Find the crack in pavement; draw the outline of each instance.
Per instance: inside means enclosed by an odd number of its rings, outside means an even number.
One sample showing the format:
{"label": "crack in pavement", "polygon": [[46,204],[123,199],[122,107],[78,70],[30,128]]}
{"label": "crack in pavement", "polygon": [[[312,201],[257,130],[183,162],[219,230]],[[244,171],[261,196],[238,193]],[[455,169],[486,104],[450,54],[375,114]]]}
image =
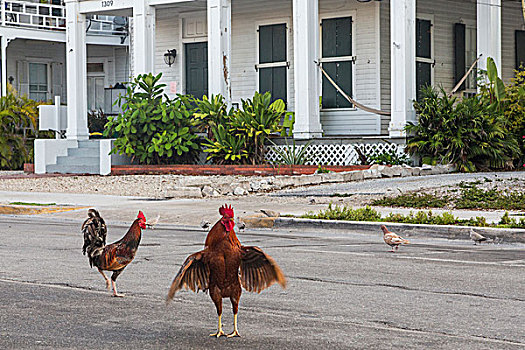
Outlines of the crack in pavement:
{"label": "crack in pavement", "polygon": [[525,302],[525,299],[513,298],[505,298],[476,293],[464,292],[460,292],[458,291],[454,292],[431,290],[427,289],[413,288],[405,286],[391,284],[385,283],[364,283],[333,280],[329,280],[325,279],[312,277],[292,276],[286,276],[290,279],[293,279],[325,283],[344,285],[348,285],[362,287],[385,287],[411,291],[423,292],[435,294],[450,295],[466,296],[482,298],[494,300],[516,301],[521,302]]}

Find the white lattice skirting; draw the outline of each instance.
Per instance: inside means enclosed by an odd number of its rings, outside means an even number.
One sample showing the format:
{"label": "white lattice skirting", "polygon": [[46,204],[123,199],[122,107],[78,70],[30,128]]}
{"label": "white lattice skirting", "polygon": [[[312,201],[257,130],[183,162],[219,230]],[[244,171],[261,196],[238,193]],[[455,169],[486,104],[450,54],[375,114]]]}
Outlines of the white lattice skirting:
{"label": "white lattice skirting", "polygon": [[[404,154],[404,145],[384,143],[374,143],[366,144],[363,143],[359,144],[309,144],[306,154],[307,153],[309,160],[306,165],[330,165],[335,166],[356,165],[360,164],[359,160],[359,156],[355,149],[357,146],[366,156],[375,156],[380,154],[394,151],[399,155]],[[276,162],[280,157],[274,149],[277,148],[284,149],[292,147],[291,145],[278,145],[274,146],[269,146],[266,155],[266,159],[270,162]],[[296,146],[296,153],[298,153],[304,146]]]}

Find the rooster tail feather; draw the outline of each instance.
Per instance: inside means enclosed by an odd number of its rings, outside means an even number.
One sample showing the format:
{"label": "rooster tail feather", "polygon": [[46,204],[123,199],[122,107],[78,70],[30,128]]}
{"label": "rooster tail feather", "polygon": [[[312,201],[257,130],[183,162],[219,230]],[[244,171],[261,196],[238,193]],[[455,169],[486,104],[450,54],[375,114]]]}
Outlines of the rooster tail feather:
{"label": "rooster tail feather", "polygon": [[88,219],[83,223],[82,228],[84,243],[82,250],[83,254],[88,256],[91,267],[92,267],[96,260],[101,254],[106,243],[107,230],[105,222],[96,209],[88,209]]}

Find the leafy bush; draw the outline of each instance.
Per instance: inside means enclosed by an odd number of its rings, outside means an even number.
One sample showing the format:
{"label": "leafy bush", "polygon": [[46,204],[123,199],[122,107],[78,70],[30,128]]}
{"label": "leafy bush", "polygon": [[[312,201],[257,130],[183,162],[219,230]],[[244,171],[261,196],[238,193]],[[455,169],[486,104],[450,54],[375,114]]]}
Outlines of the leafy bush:
{"label": "leafy bush", "polygon": [[242,108],[235,112],[230,124],[236,135],[246,137],[246,148],[249,154],[249,161],[253,164],[263,164],[265,161],[265,143],[270,134],[281,133],[283,128],[281,124],[282,117],[286,114],[285,104],[281,99],[271,102],[271,94],[267,92],[263,94],[256,92],[252,99],[242,100]]}
{"label": "leafy bush", "polygon": [[419,116],[419,124],[408,124],[406,129],[412,135],[408,140],[406,150],[411,154],[418,154],[426,164],[452,163],[461,171],[474,171],[478,169],[497,168],[502,168],[519,154],[519,149],[516,141],[508,131],[508,123],[497,103],[477,96],[463,99],[462,101],[447,96],[446,92],[441,88],[441,94],[431,87],[422,88],[422,100],[413,104]]}
{"label": "leafy bush", "polygon": [[506,95],[503,102],[504,106],[504,114],[509,123],[509,131],[514,137],[520,146],[521,156],[516,165],[519,166],[525,162],[525,97],[525,69],[516,72],[516,76],[506,88]]}
{"label": "leafy bush", "polygon": [[373,155],[367,155],[368,158],[371,164],[388,165],[409,165],[413,163],[410,157],[405,154],[399,154],[395,151],[386,151],[379,154]]}
{"label": "leafy bush", "polygon": [[317,214],[311,213],[307,213],[300,217],[305,218],[316,219],[337,220],[360,221],[378,221],[381,219],[381,215],[375,210],[369,207],[354,209],[344,206],[334,205],[330,203],[327,209],[321,211]]}
{"label": "leafy bush", "polygon": [[0,169],[18,169],[22,168],[24,163],[31,161],[33,150],[33,140],[37,134],[38,111],[38,107],[41,103],[32,100],[25,96],[21,96],[9,85],[7,95],[0,98]]}
{"label": "leafy bush", "polygon": [[201,131],[207,134],[208,139],[214,140],[214,135],[213,130],[216,130],[219,125],[227,125],[230,123],[233,109],[227,110],[227,106],[224,97],[221,95],[213,95],[208,99],[206,95],[201,99],[191,99],[191,102],[195,105],[194,114],[197,128]]}
{"label": "leafy bush", "polygon": [[399,207],[422,208],[441,208],[447,205],[449,198],[446,196],[442,197],[438,197],[432,194],[424,193],[426,194],[414,193],[406,193],[408,194],[403,194],[396,197],[387,197],[373,201],[372,205],[385,206]]}
{"label": "leafy bush", "polygon": [[164,92],[165,84],[160,84],[161,75],[144,74],[138,76],[127,88],[126,94],[119,96],[117,102],[124,112],[115,117],[109,117],[104,134],[107,136],[116,134],[117,138],[112,153],[125,154],[141,163],[150,164],[187,163],[194,161],[198,155],[199,149],[199,143],[198,136],[193,133],[194,123],[191,112],[188,108],[185,100],[178,98],[171,100]]}
{"label": "leafy bush", "polygon": [[203,151],[209,153],[208,159],[213,159],[216,164],[245,164],[248,160],[249,155],[245,147],[245,136],[243,135],[238,136],[231,133],[221,124],[220,124],[211,128],[213,138],[208,138],[207,142],[203,142],[203,146],[206,147]]}
{"label": "leafy bush", "polygon": [[[223,97],[214,97],[210,100],[195,100],[197,107],[196,117],[200,127],[207,130],[208,136],[204,151],[210,154],[207,158],[217,164],[261,164],[265,162],[266,143],[270,135],[281,134],[289,128],[293,128],[293,118],[289,118],[290,114],[285,111],[285,104],[281,99],[271,103],[271,93],[260,94],[256,92],[252,99],[242,100],[242,108],[235,111],[231,110],[227,112]],[[285,118],[285,127],[280,121]]]}
{"label": "leafy bush", "polygon": [[107,117],[102,109],[97,109],[99,110],[93,110],[89,112],[88,113],[88,128],[90,133],[103,133],[104,131],[105,126],[108,122],[108,118]]}

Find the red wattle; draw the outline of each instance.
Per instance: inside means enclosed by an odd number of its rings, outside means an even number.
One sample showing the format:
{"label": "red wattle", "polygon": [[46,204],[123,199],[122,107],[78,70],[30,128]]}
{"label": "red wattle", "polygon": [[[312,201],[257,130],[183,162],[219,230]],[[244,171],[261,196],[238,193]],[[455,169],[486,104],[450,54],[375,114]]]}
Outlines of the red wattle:
{"label": "red wattle", "polygon": [[222,219],[221,222],[225,228],[227,232],[228,232],[232,231],[235,225],[234,221],[230,219]]}

